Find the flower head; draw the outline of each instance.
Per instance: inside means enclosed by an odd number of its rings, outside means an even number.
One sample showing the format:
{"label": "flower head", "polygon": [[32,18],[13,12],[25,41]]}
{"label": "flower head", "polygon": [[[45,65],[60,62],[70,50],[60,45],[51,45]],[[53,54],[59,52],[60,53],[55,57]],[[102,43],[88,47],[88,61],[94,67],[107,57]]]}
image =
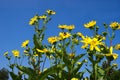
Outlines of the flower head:
{"label": "flower head", "polygon": [[43,15],[38,17],[41,19],[46,19],[48,17],[45,15]]}
{"label": "flower head", "polygon": [[92,28],[96,25],[96,21],[93,20],[89,22],[85,24],[84,23],[84,27],[88,28]]}
{"label": "flower head", "polygon": [[29,40],[27,40],[23,42],[21,46],[21,47],[26,48],[26,47],[29,43]]}
{"label": "flower head", "polygon": [[91,38],[87,36],[82,38],[84,39],[80,41],[84,44],[81,48],[84,48],[82,49],[87,48],[91,41]]}
{"label": "flower head", "polygon": [[58,41],[58,37],[56,36],[52,36],[54,37],[49,37],[48,40],[49,43],[53,44],[57,42]]}
{"label": "flower head", "polygon": [[118,54],[115,53],[111,54],[107,53],[109,54],[103,54],[107,57],[113,57],[114,61],[115,60],[118,58]]}
{"label": "flower head", "polygon": [[8,55],[8,51],[7,50],[4,54],[4,56],[7,56]]}
{"label": "flower head", "polygon": [[120,29],[120,23],[116,22],[112,22],[110,25],[111,28],[115,30],[118,29]]}
{"label": "flower head", "polygon": [[82,38],[84,38],[84,35],[80,32],[78,32],[77,35]]}
{"label": "flower head", "polygon": [[90,50],[96,49],[95,50],[100,52],[100,48],[98,46],[102,44],[101,40],[96,39],[98,38],[93,38],[90,43]]}
{"label": "flower head", "polygon": [[39,18],[36,14],[34,17],[30,19],[29,24],[30,25],[34,25],[37,21],[38,23],[38,18]]}
{"label": "flower head", "polygon": [[70,58],[74,58],[75,56],[75,54],[74,53],[70,53],[69,56]]}
{"label": "flower head", "polygon": [[12,52],[15,57],[19,57],[20,52],[17,50],[12,50]]}
{"label": "flower head", "polygon": [[115,47],[116,50],[120,50],[120,44],[117,44]]}
{"label": "flower head", "polygon": [[76,27],[73,25],[69,25],[65,28],[68,30],[72,30]]}
{"label": "flower head", "polygon": [[48,10],[46,12],[50,15],[55,14],[57,13],[52,10]]}
{"label": "flower head", "polygon": [[77,78],[73,78],[70,80],[80,80]]}
{"label": "flower head", "polygon": [[73,25],[59,25],[58,28],[70,30],[72,30],[76,27]]}
{"label": "flower head", "polygon": [[70,37],[72,35],[70,33],[66,32],[60,32],[59,35],[60,39],[62,40]]}
{"label": "flower head", "polygon": [[58,28],[65,29],[66,29],[67,25],[59,25]]}

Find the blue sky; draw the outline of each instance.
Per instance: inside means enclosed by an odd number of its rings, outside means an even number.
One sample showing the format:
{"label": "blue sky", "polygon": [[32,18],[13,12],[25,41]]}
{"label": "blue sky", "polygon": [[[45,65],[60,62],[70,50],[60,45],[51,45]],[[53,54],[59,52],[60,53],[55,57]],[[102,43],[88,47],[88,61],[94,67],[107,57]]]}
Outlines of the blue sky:
{"label": "blue sky", "polygon": [[[33,34],[34,32],[32,27],[28,24],[31,17],[38,13],[39,14],[43,14],[47,9],[51,9],[55,11],[56,11],[56,15],[52,16],[52,20],[51,21],[47,26],[48,28],[46,32],[47,36],[57,35],[59,30],[57,27],[60,24],[69,24],[67,25],[74,24],[76,27],[75,32],[81,31],[81,32],[85,34],[89,34],[90,32],[83,28],[83,24],[91,20],[95,20],[97,21],[97,25],[101,28],[103,27],[102,25],[104,22],[108,24],[112,22],[112,21],[116,21],[120,22],[120,4],[119,6],[120,0],[1,0],[0,3],[0,45],[0,69],[3,67],[7,67],[7,60],[3,57],[3,53],[6,51],[10,51],[14,49],[18,49],[22,51],[21,46],[20,48],[22,41],[23,41],[27,39],[31,40],[31,44],[32,44],[32,40]],[[117,31],[116,34],[117,34],[117,38],[116,39],[113,43],[120,43],[120,39],[119,37],[120,31]],[[118,63],[120,63],[120,58],[119,58],[115,61]]]}

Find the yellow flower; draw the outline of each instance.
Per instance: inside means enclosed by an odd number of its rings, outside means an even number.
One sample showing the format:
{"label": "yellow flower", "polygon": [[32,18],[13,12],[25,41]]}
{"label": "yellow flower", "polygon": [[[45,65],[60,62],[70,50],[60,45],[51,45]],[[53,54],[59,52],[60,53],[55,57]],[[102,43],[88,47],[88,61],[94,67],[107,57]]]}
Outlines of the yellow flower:
{"label": "yellow flower", "polygon": [[83,34],[80,32],[77,33],[77,34],[79,37],[84,38]]}
{"label": "yellow flower", "polygon": [[98,46],[99,45],[103,44],[102,43],[101,40],[96,39],[98,38],[93,38],[90,43],[90,50],[93,50],[94,49],[100,52],[100,50]]}
{"label": "yellow flower", "polygon": [[45,15],[43,15],[38,17],[41,19],[46,19],[48,17]]}
{"label": "yellow flower", "polygon": [[41,53],[45,53],[49,51],[45,48],[43,50],[37,49],[36,50]]}
{"label": "yellow flower", "polygon": [[109,54],[105,54],[106,57],[113,57],[114,61],[115,60],[118,58],[118,54],[114,53],[112,54],[107,53]]}
{"label": "yellow flower", "polygon": [[73,78],[70,80],[80,80],[77,78]]}
{"label": "yellow flower", "polygon": [[84,27],[88,28],[92,28],[96,25],[96,21],[93,20],[89,22],[85,24],[84,23]]}
{"label": "yellow flower", "polygon": [[120,44],[117,44],[115,47],[116,50],[120,50]]}
{"label": "yellow flower", "polygon": [[37,54],[32,55],[35,57],[36,57],[39,55]]}
{"label": "yellow flower", "polygon": [[70,30],[72,30],[76,27],[73,25],[59,25],[58,28]]}
{"label": "yellow flower", "polygon": [[82,49],[87,48],[91,41],[91,38],[87,36],[82,38],[84,39],[80,41],[84,44],[81,48],[84,48]]}
{"label": "yellow flower", "polygon": [[27,40],[23,42],[21,46],[21,47],[26,48],[26,47],[29,43],[29,40]]}
{"label": "yellow flower", "polygon": [[48,42],[52,44],[56,43],[58,41],[58,37],[56,36],[52,37],[50,37],[48,38]]}
{"label": "yellow flower", "polygon": [[62,40],[70,37],[72,35],[70,33],[66,32],[61,32],[60,31],[59,36]]}
{"label": "yellow flower", "polygon": [[38,16],[34,16],[33,19],[32,17],[29,23],[29,25],[34,25],[36,21],[37,23],[38,19]]}
{"label": "yellow flower", "polygon": [[114,53],[113,52],[113,47],[111,45],[109,50],[111,50],[108,52],[111,52],[104,55],[107,57],[113,57],[114,61],[115,60],[118,58],[118,54]]}
{"label": "yellow flower", "polygon": [[58,28],[65,29],[66,29],[67,25],[59,25]]}
{"label": "yellow flower", "polygon": [[110,25],[111,28],[114,29],[120,29],[120,24],[117,22],[112,22]]}
{"label": "yellow flower", "polygon": [[57,13],[52,10],[48,10],[46,12],[50,15],[55,14]]}
{"label": "yellow flower", "polygon": [[70,30],[72,30],[76,27],[74,25],[70,25],[65,28],[65,29]]}
{"label": "yellow flower", "polygon": [[12,50],[12,52],[15,57],[19,57],[20,52],[17,50]]}
{"label": "yellow flower", "polygon": [[118,66],[119,65],[115,63],[111,64],[114,66]]}
{"label": "yellow flower", "polygon": [[78,65],[81,65],[81,62],[77,62]]}
{"label": "yellow flower", "polygon": [[73,53],[69,54],[70,59],[71,58],[74,58],[76,56],[74,55],[76,54]]}
{"label": "yellow flower", "polygon": [[115,61],[118,57],[118,54],[113,53],[113,55],[112,55]]}
{"label": "yellow flower", "polygon": [[4,56],[7,56],[8,55],[8,51],[7,50],[4,54]]}

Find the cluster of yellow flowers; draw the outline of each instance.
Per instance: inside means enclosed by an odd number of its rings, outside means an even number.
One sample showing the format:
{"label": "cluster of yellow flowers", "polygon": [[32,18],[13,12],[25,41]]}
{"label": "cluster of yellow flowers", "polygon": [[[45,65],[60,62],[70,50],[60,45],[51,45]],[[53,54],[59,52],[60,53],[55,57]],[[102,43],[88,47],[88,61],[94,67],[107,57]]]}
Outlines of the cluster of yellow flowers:
{"label": "cluster of yellow flowers", "polygon": [[70,37],[72,35],[68,32],[61,32],[60,31],[59,36],[53,36],[48,38],[48,42],[52,44],[57,43],[55,42],[60,41]]}
{"label": "cluster of yellow flowers", "polygon": [[[109,26],[114,30],[120,29],[120,23],[118,22],[111,22]],[[85,28],[94,28],[95,24],[96,26],[96,21],[94,20],[91,21],[85,24],[84,25]]]}
{"label": "cluster of yellow flowers", "polygon": [[[61,32],[60,31],[59,36],[53,36],[48,38],[48,42],[52,44],[57,43],[55,42],[63,40],[72,36],[71,35],[69,32]],[[63,30],[64,29],[70,30],[70,31],[74,29],[76,27],[73,25],[59,25],[58,27]]]}
{"label": "cluster of yellow flowers", "polygon": [[[29,24],[29,25],[33,25],[37,23],[40,19],[44,19],[43,20],[47,18],[47,16],[45,14],[40,16],[36,15],[32,18],[30,19]],[[52,15],[57,13],[52,10],[48,10],[45,12],[49,15]]]}

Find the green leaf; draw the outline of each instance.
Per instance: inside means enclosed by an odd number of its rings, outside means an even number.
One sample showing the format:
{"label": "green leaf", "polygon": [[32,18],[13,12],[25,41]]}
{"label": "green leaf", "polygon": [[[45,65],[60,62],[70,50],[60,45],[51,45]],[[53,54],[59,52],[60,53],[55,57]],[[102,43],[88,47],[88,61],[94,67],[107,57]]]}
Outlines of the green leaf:
{"label": "green leaf", "polygon": [[42,49],[43,47],[41,42],[38,42],[38,39],[36,35],[34,34],[33,40],[34,42],[35,48]]}
{"label": "green leaf", "polygon": [[71,74],[74,75],[77,73],[84,63],[84,59],[81,63],[82,64],[79,64],[75,67],[72,69]]}
{"label": "green leaf", "polygon": [[22,76],[19,76],[15,74],[12,72],[10,72],[10,77],[11,75],[12,80],[22,80]]}
{"label": "green leaf", "polygon": [[[17,68],[26,74],[30,76],[35,76],[35,72],[32,68],[21,66],[17,66]],[[34,74],[33,75],[33,73],[34,73]]]}
{"label": "green leaf", "polygon": [[79,54],[78,56],[74,57],[74,58],[72,62],[74,65],[79,59],[80,61],[80,57],[81,58],[86,54]]}
{"label": "green leaf", "polygon": [[44,80],[45,79],[51,74],[57,73],[57,71],[61,70],[61,66],[65,67],[64,66],[66,65],[62,64],[58,64],[58,65],[53,66],[49,68],[43,72],[42,72],[38,78],[40,80]]}

